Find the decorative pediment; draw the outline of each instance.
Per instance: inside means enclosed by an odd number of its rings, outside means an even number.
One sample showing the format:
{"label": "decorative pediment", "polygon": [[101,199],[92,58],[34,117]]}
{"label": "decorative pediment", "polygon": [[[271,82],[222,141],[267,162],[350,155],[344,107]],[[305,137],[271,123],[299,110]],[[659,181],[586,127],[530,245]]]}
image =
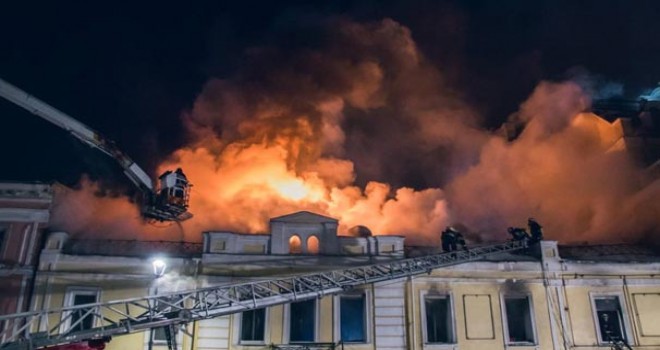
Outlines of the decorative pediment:
{"label": "decorative pediment", "polygon": [[299,223],[319,224],[322,223],[333,223],[337,224],[338,220],[333,218],[314,213],[307,211],[300,211],[294,213],[285,215],[270,219],[271,222]]}

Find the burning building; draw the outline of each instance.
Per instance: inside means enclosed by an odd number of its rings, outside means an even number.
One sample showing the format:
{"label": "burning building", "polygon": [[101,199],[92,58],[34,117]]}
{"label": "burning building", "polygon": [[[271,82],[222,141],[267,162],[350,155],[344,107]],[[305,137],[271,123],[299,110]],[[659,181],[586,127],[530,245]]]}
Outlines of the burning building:
{"label": "burning building", "polygon": [[[322,273],[332,282],[332,276],[346,274],[351,269],[379,272],[406,262],[422,263],[428,254],[439,254],[439,247],[404,246],[404,236],[342,236],[337,234],[338,220],[309,212],[300,212],[270,219],[269,234],[246,234],[223,231],[204,232],[202,243],[77,240],[62,232],[51,233],[41,254],[31,306],[35,316],[25,319],[34,335],[49,333],[61,342],[90,343],[77,335],[88,329],[90,338],[116,333],[113,323],[120,326],[121,333],[104,346],[108,349],[161,349],[179,347],[185,349],[428,349],[529,348],[544,349],[658,347],[657,311],[660,307],[660,286],[657,282],[660,255],[647,247],[624,245],[558,246],[556,241],[543,241],[527,250],[500,253],[480,259],[466,259],[470,251],[435,255],[448,261],[448,265],[405,277],[385,277],[379,282],[358,282],[355,288],[313,287],[311,297],[298,288],[286,300],[264,308],[257,305],[268,298],[262,283],[272,283],[284,298],[287,294],[286,279],[300,278],[299,283],[314,285],[313,273]],[[173,307],[180,311],[161,314],[161,327],[135,333],[122,319],[135,316],[136,322],[148,310],[139,308],[140,300],[152,296],[151,307]],[[222,288],[233,285],[258,291],[242,304]],[[225,305],[238,310],[224,315],[195,318],[223,300],[234,300]],[[193,300],[208,293],[210,304],[202,308]],[[470,250],[478,254],[480,247],[472,243]],[[14,340],[5,332],[5,341]],[[177,326],[169,328],[169,319]]]}
{"label": "burning building", "polygon": [[[156,349],[176,344],[195,349],[299,348],[410,349],[542,348],[555,349],[631,346],[658,347],[657,310],[660,306],[660,290],[656,282],[660,259],[652,250],[624,245],[557,246],[557,242],[627,243],[653,240],[658,235],[660,184],[657,175],[657,129],[652,128],[652,110],[637,119],[607,120],[589,112],[591,95],[577,82],[541,82],[499,133],[482,127],[479,115],[449,87],[442,72],[424,58],[406,27],[390,19],[364,24],[341,19],[321,27],[326,41],[320,46],[289,51],[271,47],[253,48],[247,58],[249,68],[234,77],[209,80],[183,119],[189,142],[161,162],[160,170],[182,168],[194,184],[189,207],[196,217],[180,224],[157,228],[143,223],[137,207],[126,197],[97,196],[99,185],[83,179],[79,189],[61,191],[53,206],[50,235],[42,250],[30,303],[38,321],[25,325],[4,319],[4,341],[19,341],[9,333],[20,328],[19,336],[61,331],[63,338],[76,342],[99,338],[107,322],[121,323],[130,335],[113,338],[108,348]],[[548,240],[523,254],[503,254],[442,268],[431,265],[425,274],[365,283],[355,288],[290,299],[260,308],[255,297],[249,308],[238,300],[235,312],[192,322],[195,309],[182,302],[169,302],[176,313],[158,315],[167,328],[157,327],[143,333],[133,333],[129,307],[121,319],[100,314],[110,301],[158,295],[191,295],[204,288],[357,266],[377,272],[379,264],[409,264],[422,248],[404,248],[423,244],[434,254],[442,227],[460,225],[471,244],[504,240],[507,228],[531,215],[544,223]],[[148,310],[158,309],[165,300],[154,297]],[[181,322],[178,334],[168,323],[172,318]],[[39,312],[65,307],[52,313]]]}

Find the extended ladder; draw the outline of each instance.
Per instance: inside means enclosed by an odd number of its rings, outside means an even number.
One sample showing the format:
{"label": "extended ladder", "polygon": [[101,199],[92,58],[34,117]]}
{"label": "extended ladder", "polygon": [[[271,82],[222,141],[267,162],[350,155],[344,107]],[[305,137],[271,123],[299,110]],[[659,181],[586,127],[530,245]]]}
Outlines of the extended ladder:
{"label": "extended ladder", "polygon": [[[478,260],[505,252],[515,251],[527,247],[527,241],[510,241],[502,243],[480,246],[467,250],[403,259],[357,267],[285,277],[278,277],[266,280],[207,287],[194,290],[137,298],[0,316],[0,325],[4,325],[4,330],[0,335],[3,340],[0,350],[21,350],[39,348],[52,345],[73,343],[86,340],[133,333],[157,327],[174,326],[230,314],[334,294],[365,284],[397,279],[430,272],[434,269]],[[82,323],[91,318],[95,327],[83,330]]]}

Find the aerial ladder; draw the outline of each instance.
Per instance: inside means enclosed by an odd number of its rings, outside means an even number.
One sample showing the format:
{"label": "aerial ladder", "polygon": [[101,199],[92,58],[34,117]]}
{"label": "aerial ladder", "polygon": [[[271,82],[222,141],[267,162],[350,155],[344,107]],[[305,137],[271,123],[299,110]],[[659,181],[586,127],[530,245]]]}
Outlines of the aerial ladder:
{"label": "aerial ladder", "polygon": [[[68,349],[65,344],[75,344],[86,341],[90,343],[102,343],[113,337],[163,327],[170,329],[182,327],[191,322],[272,306],[337,294],[362,285],[398,279],[428,273],[435,269],[479,260],[499,254],[525,249],[528,245],[528,240],[513,240],[501,243],[479,246],[466,250],[401,259],[361,266],[296,275],[275,277],[264,280],[224,284],[185,291],[135,298],[0,316],[0,324],[4,324],[4,330],[0,335],[3,342],[0,346],[0,350],[29,350],[53,346]],[[79,326],[84,322],[94,326],[87,328]]]}
{"label": "aerial ladder", "polygon": [[182,170],[168,171],[159,176],[158,186],[154,186],[151,177],[128,156],[119,149],[114,142],[104,137],[93,129],[0,78],[0,96],[11,102],[65,130],[84,143],[104,153],[117,162],[130,181],[138,188],[142,195],[141,201],[141,213],[145,218],[160,221],[181,221],[191,218],[192,214],[188,212],[188,205],[189,193],[191,185]]}

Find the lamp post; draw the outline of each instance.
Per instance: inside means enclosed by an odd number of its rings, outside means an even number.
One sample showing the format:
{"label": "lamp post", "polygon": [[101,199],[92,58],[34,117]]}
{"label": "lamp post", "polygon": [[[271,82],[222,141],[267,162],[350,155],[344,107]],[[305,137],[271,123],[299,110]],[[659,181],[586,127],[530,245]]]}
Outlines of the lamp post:
{"label": "lamp post", "polygon": [[[160,258],[154,258],[152,262],[153,273],[155,277],[154,282],[153,280],[154,295],[158,295],[158,279],[164,275],[166,271],[167,265],[164,259]],[[153,328],[150,328],[149,337],[149,345],[147,349],[152,350],[153,346],[154,331]]]}
{"label": "lamp post", "polygon": [[157,258],[152,261],[153,272],[157,279],[158,278],[162,277],[165,273],[167,266],[166,262],[162,259],[161,258]]}

